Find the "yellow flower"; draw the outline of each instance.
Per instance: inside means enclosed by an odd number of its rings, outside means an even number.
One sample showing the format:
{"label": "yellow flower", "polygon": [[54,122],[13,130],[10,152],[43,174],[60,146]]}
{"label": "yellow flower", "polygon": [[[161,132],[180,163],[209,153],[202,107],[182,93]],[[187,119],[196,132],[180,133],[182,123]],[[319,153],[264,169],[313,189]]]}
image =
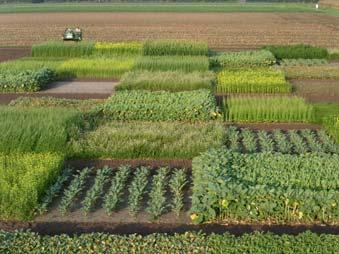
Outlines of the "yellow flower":
{"label": "yellow flower", "polygon": [[196,214],[194,213],[190,215],[191,220],[193,221],[197,220],[199,216]]}
{"label": "yellow flower", "polygon": [[301,219],[303,216],[303,212],[299,212],[298,214],[298,218]]}
{"label": "yellow flower", "polygon": [[226,200],[224,198],[221,202],[221,205],[223,208],[227,208],[229,204],[230,203]]}

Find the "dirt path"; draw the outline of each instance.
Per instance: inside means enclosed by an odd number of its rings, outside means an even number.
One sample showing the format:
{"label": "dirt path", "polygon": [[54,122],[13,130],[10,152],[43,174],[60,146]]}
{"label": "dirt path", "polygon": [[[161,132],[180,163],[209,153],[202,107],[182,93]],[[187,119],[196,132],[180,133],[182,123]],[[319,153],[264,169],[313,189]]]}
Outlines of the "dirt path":
{"label": "dirt path", "polygon": [[93,81],[93,82],[70,81],[69,81],[60,81],[52,83],[48,87],[48,88],[40,92],[41,93],[48,95],[49,94],[102,94],[106,94],[111,95],[114,91],[114,87],[118,84],[115,82],[97,82]]}
{"label": "dirt path", "polygon": [[84,31],[84,40],[115,41],[130,41],[152,39],[186,39],[206,41],[214,49],[229,49],[254,48],[269,44],[282,44],[303,43],[334,48],[338,46],[339,32],[339,17],[308,13],[177,13],[36,13],[32,14],[0,14],[0,34],[5,36],[0,36],[0,45],[24,45],[29,46],[33,44],[50,40],[59,40],[66,26],[80,26]]}

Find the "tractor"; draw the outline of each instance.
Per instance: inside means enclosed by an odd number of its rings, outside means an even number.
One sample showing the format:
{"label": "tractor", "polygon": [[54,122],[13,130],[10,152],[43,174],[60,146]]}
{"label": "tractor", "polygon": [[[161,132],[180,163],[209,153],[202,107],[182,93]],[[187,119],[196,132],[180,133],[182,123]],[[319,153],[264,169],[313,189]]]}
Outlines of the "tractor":
{"label": "tractor", "polygon": [[67,28],[64,32],[62,37],[64,41],[73,41],[77,42],[82,41],[82,30],[79,28]]}

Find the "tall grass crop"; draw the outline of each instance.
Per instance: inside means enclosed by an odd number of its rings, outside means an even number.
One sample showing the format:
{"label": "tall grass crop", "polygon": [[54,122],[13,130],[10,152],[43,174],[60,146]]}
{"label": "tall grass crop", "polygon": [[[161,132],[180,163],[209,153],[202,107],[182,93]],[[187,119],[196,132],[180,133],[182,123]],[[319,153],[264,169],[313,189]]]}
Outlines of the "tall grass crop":
{"label": "tall grass crop", "polygon": [[0,219],[5,220],[25,220],[32,219],[35,211],[44,195],[45,190],[55,181],[59,174],[63,165],[64,157],[57,154],[51,153],[26,153],[22,154],[14,153],[7,155],[0,153]]}
{"label": "tall grass crop", "polygon": [[24,58],[12,61],[8,61],[6,62],[0,63],[0,73],[4,73],[8,72],[13,73],[18,73],[29,70],[30,71],[37,71],[45,68],[50,69],[56,71],[57,67],[62,64],[65,60],[64,58],[56,58],[50,59],[40,58],[36,58],[26,57],[28,58]]}
{"label": "tall grass crop", "polygon": [[143,54],[146,55],[156,56],[173,55],[208,55],[209,51],[207,43],[201,42],[178,41],[168,40],[169,41],[163,40],[165,41],[146,41],[143,46]]}
{"label": "tall grass crop", "polygon": [[[100,126],[96,129],[89,132],[85,132],[81,138],[72,144],[73,152],[75,157],[90,158],[109,158],[122,159],[145,158],[192,158],[212,147],[218,147],[222,145],[224,130],[222,123],[218,122],[195,123],[195,124],[179,122],[111,122]],[[147,145],[144,144],[147,139]]]}
{"label": "tall grass crop", "polygon": [[306,103],[304,99],[299,97],[271,96],[254,97],[252,96],[233,96],[235,97],[230,97],[224,100],[224,104],[226,108],[226,112],[225,113],[227,121],[254,122],[309,122],[313,120],[314,114],[312,105]]}
{"label": "tall grass crop", "polygon": [[143,57],[139,57],[136,61],[134,68],[134,70],[162,71],[173,71],[192,72],[197,71],[201,72],[205,72],[209,70],[209,62],[208,57],[202,56],[145,56]]}
{"label": "tall grass crop", "polygon": [[121,42],[117,43],[105,42],[96,42],[95,45],[93,54],[95,55],[99,55],[107,57],[110,56],[132,55],[140,55],[142,54],[142,50],[143,44],[139,42]]}
{"label": "tall grass crop", "polygon": [[309,45],[301,44],[297,44],[299,45],[277,45],[267,46],[263,48],[266,49],[272,52],[274,56],[278,59],[319,59],[326,58],[330,55],[329,54],[326,48],[317,47]]}
{"label": "tall grass crop", "polygon": [[10,107],[0,107],[0,130],[0,152],[8,153],[15,152],[44,152],[48,151],[61,152],[67,152],[67,143],[77,134],[82,123],[82,118],[79,112],[74,111],[67,109],[49,109],[39,108],[41,109],[32,108],[26,109]]}
{"label": "tall grass crop", "polygon": [[46,43],[33,45],[32,48],[32,56],[35,57],[83,57],[91,55],[93,52],[94,47],[94,43],[90,42],[82,42],[71,44],[66,43],[62,42],[48,42]]}
{"label": "tall grass crop", "polygon": [[146,71],[132,71],[124,74],[120,82],[115,89],[119,91],[122,90],[135,90],[164,91],[168,91],[173,92],[194,90],[201,89],[210,89],[214,86],[215,80],[215,76],[213,72],[198,72],[186,73],[178,71],[158,71],[154,72]]}

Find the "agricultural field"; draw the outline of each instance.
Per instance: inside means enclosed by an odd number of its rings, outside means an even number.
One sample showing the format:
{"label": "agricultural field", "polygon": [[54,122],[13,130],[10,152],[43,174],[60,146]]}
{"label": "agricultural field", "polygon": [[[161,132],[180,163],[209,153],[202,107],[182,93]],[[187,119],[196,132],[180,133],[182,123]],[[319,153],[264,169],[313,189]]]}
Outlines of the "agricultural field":
{"label": "agricultural field", "polygon": [[[0,26],[0,30],[23,24],[22,16],[28,18],[25,25],[35,22],[27,34],[40,26],[41,38],[16,40],[24,45],[34,44],[25,57],[0,63],[0,125],[0,253],[20,253],[19,245],[26,250],[46,251],[54,246],[53,251],[116,253],[199,253],[280,253],[336,253],[339,230],[339,108],[339,74],[336,17],[310,12],[296,15],[291,13],[239,14],[192,13],[183,15],[191,25],[181,24],[172,34],[166,25],[180,22],[182,13],[132,13],[111,13],[76,13],[76,17],[90,28],[86,33],[93,40],[78,43],[49,41],[71,16],[68,12],[48,30],[43,29],[61,13],[19,14],[13,24],[9,24],[12,14]],[[48,94],[59,84],[87,83],[80,89],[100,90],[100,81],[112,85],[110,92],[100,99],[89,91],[85,99],[81,93]],[[104,30],[108,16],[117,22],[100,35],[94,33],[99,23]],[[254,25],[267,17],[271,19],[264,30]],[[122,39],[119,30],[131,22]],[[312,36],[300,34],[315,26]],[[147,25],[150,30],[136,32]],[[163,29],[159,35],[155,36],[156,29]],[[256,28],[261,32],[253,39]],[[244,36],[249,40],[235,40]]]}

